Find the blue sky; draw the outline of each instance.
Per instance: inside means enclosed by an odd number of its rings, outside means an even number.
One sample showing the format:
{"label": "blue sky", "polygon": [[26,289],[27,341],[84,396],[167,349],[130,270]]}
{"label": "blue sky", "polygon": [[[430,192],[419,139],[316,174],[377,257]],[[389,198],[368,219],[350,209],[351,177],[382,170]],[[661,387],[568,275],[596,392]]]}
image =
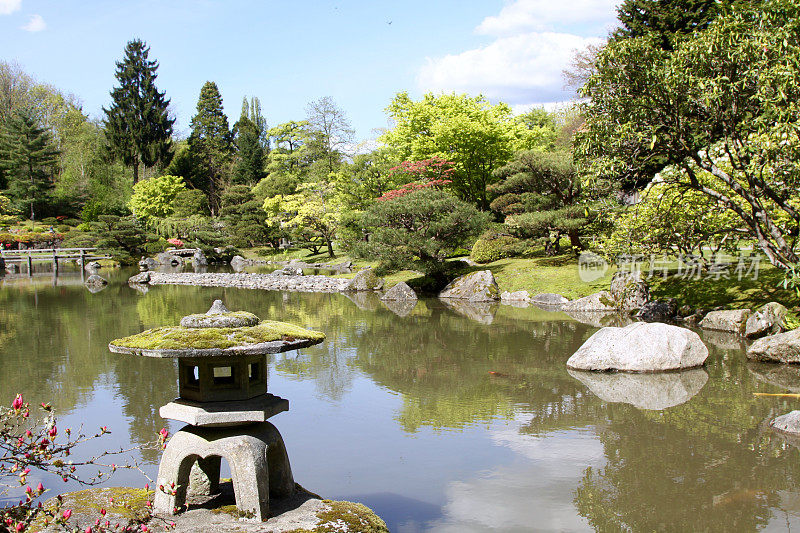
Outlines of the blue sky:
{"label": "blue sky", "polygon": [[126,41],[138,37],[150,44],[152,57],[160,62],[158,85],[171,99],[178,133],[187,134],[201,86],[208,79],[219,85],[231,123],[238,118],[243,96],[258,96],[269,124],[303,119],[307,102],[329,95],[345,111],[361,140],[373,137],[372,129],[388,127],[384,110],[396,92],[406,90],[415,98],[428,91],[482,93],[493,101],[504,100],[518,109],[570,99],[559,76],[574,50],[599,41],[614,25],[616,0],[575,0],[559,3],[552,0],[451,0],[359,1],[129,0],[0,0],[0,60],[16,62],[37,79],[79,96],[87,113],[99,117],[115,81],[113,63],[121,58]]}

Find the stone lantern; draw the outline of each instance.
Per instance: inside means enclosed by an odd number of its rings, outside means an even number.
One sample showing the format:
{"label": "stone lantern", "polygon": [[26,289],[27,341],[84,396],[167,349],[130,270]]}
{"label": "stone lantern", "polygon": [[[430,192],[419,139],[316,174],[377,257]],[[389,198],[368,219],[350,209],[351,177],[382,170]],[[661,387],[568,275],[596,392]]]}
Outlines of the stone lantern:
{"label": "stone lantern", "polygon": [[219,485],[221,459],[225,458],[230,466],[237,507],[241,515],[264,521],[269,517],[269,496],[286,497],[294,492],[295,486],[282,437],[269,418],[288,409],[288,401],[267,392],[267,355],[302,348],[322,342],[325,334],[282,322],[263,321],[249,312],[229,312],[218,299],[207,313],[184,317],[179,326],[157,328],[110,342],[111,352],[159,358],[177,358],[179,370],[179,398],[160,408],[161,417],[187,423],[167,443],[159,467],[153,510],[162,515],[175,514],[185,505],[191,470],[195,462],[206,479],[209,493],[215,493]]}

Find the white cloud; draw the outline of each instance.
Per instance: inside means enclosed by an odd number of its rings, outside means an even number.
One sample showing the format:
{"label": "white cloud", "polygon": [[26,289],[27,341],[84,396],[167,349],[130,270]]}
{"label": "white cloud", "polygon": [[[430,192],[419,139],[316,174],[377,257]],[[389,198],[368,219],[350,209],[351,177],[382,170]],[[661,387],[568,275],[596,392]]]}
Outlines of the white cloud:
{"label": "white cloud", "polygon": [[21,7],[21,0],[0,0],[0,15],[8,15],[20,9]]}
{"label": "white cloud", "polygon": [[37,32],[45,30],[47,26],[43,18],[40,15],[36,14],[30,17],[29,22],[20,28],[24,30],[30,32]]}
{"label": "white cloud", "polygon": [[608,25],[613,23],[616,15],[615,7],[620,0],[572,0],[568,2],[559,2],[551,0],[515,0],[504,7],[497,16],[491,16],[484,19],[476,29],[477,33],[486,35],[505,36],[516,34],[520,32],[541,31],[558,26],[586,23],[590,23],[595,27]]}
{"label": "white cloud", "polygon": [[567,33],[539,32],[499,38],[487,46],[440,58],[428,59],[420,71],[417,80],[421,89],[427,91],[454,91],[474,94],[481,93],[493,100],[499,100],[518,105],[562,101],[567,99],[572,95],[563,89],[562,70],[569,64],[574,52],[591,44],[598,45],[603,41],[598,38],[586,38]]}
{"label": "white cloud", "polygon": [[575,53],[591,45],[600,45],[616,21],[615,5],[621,0],[573,0],[569,3],[550,0],[510,0],[496,16],[486,17],[476,29],[476,33],[494,37],[493,41],[486,45],[443,57],[428,58],[417,74],[417,84],[422,91],[480,93],[494,101],[504,101],[515,107],[548,104],[570,100],[576,97],[573,91],[564,89],[563,70],[569,66]]}

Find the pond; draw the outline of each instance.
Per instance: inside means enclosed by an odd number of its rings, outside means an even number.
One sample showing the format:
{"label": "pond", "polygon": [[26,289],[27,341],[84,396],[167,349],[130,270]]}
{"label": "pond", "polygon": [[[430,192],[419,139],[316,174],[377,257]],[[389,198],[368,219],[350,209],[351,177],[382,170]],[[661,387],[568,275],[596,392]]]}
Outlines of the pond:
{"label": "pond", "polygon": [[[570,375],[564,361],[597,329],[537,308],[452,308],[435,299],[423,299],[405,317],[394,313],[372,295],[287,293],[158,285],[141,294],[124,283],[131,271],[109,271],[110,286],[94,295],[83,287],[76,272],[57,277],[0,278],[0,400],[9,402],[18,391],[32,402],[51,401],[59,414],[61,427],[83,425],[88,432],[106,424],[112,433],[88,445],[85,453],[149,443],[166,424],[174,433],[181,425],[161,420],[157,409],[177,395],[175,362],[113,355],[106,348],[110,340],[156,326],[177,323],[183,315],[205,311],[214,299],[223,299],[229,308],[249,310],[264,318],[286,321],[324,331],[329,338],[321,345],[272,357],[269,390],[290,400],[290,411],[271,419],[284,436],[296,481],[327,498],[362,501],[385,519],[392,532],[459,531],[705,530],[710,531],[786,530],[800,525],[800,451],[769,430],[767,421],[796,407],[796,399],[753,397],[753,392],[800,392],[800,370],[747,363],[738,338],[704,334],[711,353],[705,369],[654,381],[620,382],[615,375]],[[158,452],[145,451],[132,456],[152,478],[156,475]],[[105,484],[142,486],[146,480],[137,473],[122,470]],[[44,479],[56,491],[74,490],[77,486]]]}

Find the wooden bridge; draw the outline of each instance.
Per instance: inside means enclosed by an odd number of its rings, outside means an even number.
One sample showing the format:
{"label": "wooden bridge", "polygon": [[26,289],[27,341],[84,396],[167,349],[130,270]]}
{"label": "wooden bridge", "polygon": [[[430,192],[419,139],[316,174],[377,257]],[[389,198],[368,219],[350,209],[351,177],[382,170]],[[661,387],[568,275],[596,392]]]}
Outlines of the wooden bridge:
{"label": "wooden bridge", "polygon": [[97,248],[56,248],[49,249],[6,250],[0,251],[0,268],[4,273],[6,263],[27,263],[27,271],[30,276],[33,271],[33,262],[51,262],[53,266],[54,272],[58,273],[59,261],[70,260],[77,261],[82,268],[87,262],[102,259],[110,259],[110,256],[96,254]]}

